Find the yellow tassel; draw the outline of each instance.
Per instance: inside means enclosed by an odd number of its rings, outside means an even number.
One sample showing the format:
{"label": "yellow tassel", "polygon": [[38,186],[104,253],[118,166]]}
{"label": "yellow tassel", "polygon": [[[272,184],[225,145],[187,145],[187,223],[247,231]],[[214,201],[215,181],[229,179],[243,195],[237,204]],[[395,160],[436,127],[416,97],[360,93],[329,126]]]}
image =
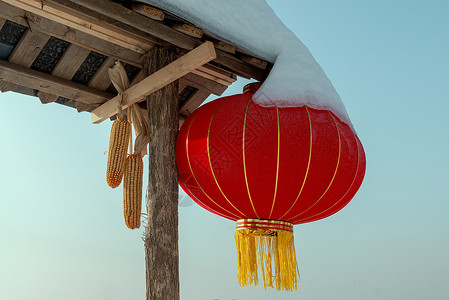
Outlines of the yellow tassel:
{"label": "yellow tassel", "polygon": [[277,290],[281,290],[292,291],[297,289],[297,283],[299,279],[299,273],[297,265],[294,243],[293,233],[288,231],[267,229],[241,228],[237,228],[235,236],[237,250],[238,268],[238,279],[241,286],[252,285],[258,286],[258,266],[260,266],[264,283],[264,288],[271,287],[275,284]]}

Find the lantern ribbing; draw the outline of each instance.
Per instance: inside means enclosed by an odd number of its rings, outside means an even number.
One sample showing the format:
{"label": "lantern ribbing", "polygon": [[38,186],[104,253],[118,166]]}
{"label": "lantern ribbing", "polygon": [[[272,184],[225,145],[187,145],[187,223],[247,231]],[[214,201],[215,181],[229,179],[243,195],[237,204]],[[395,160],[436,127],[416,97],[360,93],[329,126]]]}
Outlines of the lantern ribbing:
{"label": "lantern ribbing", "polygon": [[354,196],[363,181],[366,165],[364,151],[358,138],[348,125],[339,120],[332,112],[305,107],[262,107],[252,101],[254,87],[247,87],[249,93],[221,98],[203,105],[187,118],[179,132],[176,147],[177,164],[180,177],[179,184],[200,206],[216,214],[237,222],[235,237],[238,262],[238,277],[241,285],[257,285],[261,274],[265,286],[290,291],[297,288],[299,274],[293,240],[293,225],[318,220],[331,215],[342,209]]}

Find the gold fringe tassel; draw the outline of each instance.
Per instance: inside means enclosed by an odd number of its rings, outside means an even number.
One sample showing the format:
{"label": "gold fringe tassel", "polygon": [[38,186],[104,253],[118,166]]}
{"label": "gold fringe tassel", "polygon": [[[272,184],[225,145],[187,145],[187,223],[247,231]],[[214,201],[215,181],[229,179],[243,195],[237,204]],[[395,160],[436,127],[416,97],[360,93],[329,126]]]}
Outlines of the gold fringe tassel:
{"label": "gold fringe tassel", "polygon": [[238,269],[238,279],[241,286],[252,285],[258,286],[258,266],[261,267],[264,284],[264,288],[271,287],[275,284],[277,290],[281,290],[292,291],[297,289],[297,284],[299,280],[299,272],[296,257],[293,233],[281,230],[253,229],[245,228],[243,229],[237,229],[235,233],[235,237],[237,249]]}

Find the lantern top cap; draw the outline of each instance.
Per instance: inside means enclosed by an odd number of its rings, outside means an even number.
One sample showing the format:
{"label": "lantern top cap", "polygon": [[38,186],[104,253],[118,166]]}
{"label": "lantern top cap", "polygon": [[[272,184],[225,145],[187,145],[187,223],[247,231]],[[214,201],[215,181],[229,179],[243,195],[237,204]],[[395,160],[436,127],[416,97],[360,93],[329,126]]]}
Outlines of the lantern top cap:
{"label": "lantern top cap", "polygon": [[260,82],[252,82],[254,83],[250,83],[244,86],[243,91],[244,94],[255,94],[261,86],[263,84]]}

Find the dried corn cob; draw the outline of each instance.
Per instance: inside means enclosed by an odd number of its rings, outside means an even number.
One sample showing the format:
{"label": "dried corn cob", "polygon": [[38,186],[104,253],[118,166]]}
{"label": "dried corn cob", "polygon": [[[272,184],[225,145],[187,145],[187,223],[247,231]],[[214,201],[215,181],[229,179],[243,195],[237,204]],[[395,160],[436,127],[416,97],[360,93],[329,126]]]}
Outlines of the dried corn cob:
{"label": "dried corn cob", "polygon": [[125,164],[124,182],[123,189],[123,205],[125,222],[128,228],[133,229],[140,227],[141,210],[142,196],[142,192],[143,162],[141,156],[135,154],[127,156]]}
{"label": "dried corn cob", "polygon": [[124,170],[124,166],[127,153],[128,144],[131,134],[131,124],[127,121],[123,119],[117,119],[112,125],[110,137],[109,146],[107,166],[107,170],[106,174],[107,184],[113,188],[118,187],[122,180]]}

